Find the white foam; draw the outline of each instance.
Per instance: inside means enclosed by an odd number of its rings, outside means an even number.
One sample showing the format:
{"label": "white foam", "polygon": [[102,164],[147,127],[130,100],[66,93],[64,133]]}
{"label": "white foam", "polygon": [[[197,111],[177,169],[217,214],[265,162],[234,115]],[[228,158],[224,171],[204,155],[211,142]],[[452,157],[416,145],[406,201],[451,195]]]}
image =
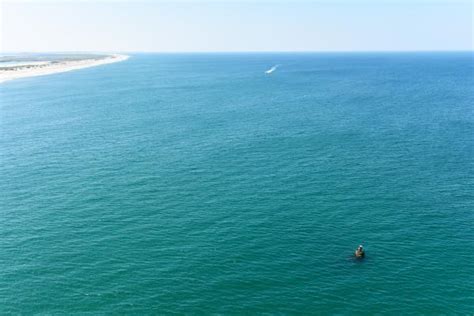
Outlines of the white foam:
{"label": "white foam", "polygon": [[265,71],[266,74],[270,74],[274,72],[278,67],[280,65],[274,65],[274,66],[269,69],[270,70]]}

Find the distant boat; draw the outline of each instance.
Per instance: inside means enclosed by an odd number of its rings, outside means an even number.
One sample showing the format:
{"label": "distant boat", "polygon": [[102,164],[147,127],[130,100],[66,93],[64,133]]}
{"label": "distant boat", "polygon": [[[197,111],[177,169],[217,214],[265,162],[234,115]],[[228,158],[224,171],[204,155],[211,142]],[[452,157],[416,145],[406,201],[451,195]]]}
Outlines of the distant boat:
{"label": "distant boat", "polygon": [[268,70],[264,72],[267,74],[270,74],[274,72],[278,67],[278,65],[276,65],[272,67]]}

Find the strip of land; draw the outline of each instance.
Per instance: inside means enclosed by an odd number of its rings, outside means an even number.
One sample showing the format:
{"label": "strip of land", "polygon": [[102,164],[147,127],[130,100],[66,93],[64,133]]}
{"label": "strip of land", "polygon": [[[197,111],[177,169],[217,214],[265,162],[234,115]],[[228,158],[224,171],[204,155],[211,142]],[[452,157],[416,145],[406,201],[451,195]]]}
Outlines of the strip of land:
{"label": "strip of land", "polygon": [[115,55],[100,56],[100,57],[95,56],[91,58],[72,59],[64,60],[41,62],[22,63],[17,65],[5,66],[0,67],[0,83],[10,80],[28,77],[48,75],[51,74],[69,71],[85,68],[123,61],[130,57],[126,55],[113,54]]}

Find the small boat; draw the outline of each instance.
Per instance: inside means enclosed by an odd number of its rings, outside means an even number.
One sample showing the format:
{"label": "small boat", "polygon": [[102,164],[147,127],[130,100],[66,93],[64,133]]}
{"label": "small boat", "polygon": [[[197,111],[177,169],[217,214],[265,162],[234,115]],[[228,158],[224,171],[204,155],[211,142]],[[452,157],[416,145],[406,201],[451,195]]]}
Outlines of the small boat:
{"label": "small boat", "polygon": [[365,257],[365,252],[362,245],[358,245],[360,246],[356,249],[355,253],[355,257],[357,258],[361,258]]}
{"label": "small boat", "polygon": [[276,65],[272,67],[266,71],[265,72],[266,74],[270,74],[275,71],[278,67],[278,65]]}

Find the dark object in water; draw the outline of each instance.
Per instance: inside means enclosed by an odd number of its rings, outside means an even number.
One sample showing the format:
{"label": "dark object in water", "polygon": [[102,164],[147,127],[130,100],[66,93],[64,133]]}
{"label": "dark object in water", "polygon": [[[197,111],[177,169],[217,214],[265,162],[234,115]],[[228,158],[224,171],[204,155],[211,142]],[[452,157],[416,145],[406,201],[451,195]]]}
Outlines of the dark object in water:
{"label": "dark object in water", "polygon": [[358,245],[360,246],[356,249],[355,253],[355,257],[357,258],[361,258],[365,257],[365,252],[362,245]]}

